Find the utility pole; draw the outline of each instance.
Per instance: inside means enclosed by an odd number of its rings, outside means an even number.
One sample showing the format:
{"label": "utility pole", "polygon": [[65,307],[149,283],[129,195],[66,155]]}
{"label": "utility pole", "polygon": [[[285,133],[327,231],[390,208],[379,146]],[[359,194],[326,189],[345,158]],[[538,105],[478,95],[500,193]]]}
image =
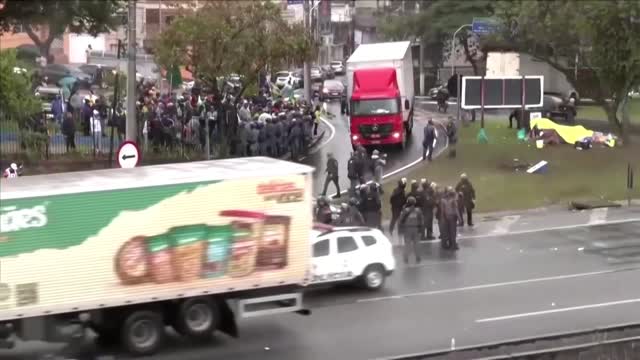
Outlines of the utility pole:
{"label": "utility pole", "polygon": [[[311,86],[310,65],[306,59],[304,65],[303,73],[304,89],[305,99],[310,102],[312,101]],[[309,34],[310,30],[309,16],[310,12],[310,0],[304,0],[303,4],[303,8],[304,28],[306,33]]]}
{"label": "utility pole", "polygon": [[137,141],[137,131],[138,133],[136,114],[136,0],[128,0],[128,44],[127,54],[128,58],[127,77],[127,99],[126,134],[126,140],[131,141]]}

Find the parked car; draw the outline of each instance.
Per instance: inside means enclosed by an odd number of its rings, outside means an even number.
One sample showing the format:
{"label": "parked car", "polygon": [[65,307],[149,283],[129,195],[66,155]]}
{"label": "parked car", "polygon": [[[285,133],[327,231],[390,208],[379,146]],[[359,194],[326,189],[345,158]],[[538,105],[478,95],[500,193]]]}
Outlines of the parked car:
{"label": "parked car", "polygon": [[330,66],[333,70],[336,75],[344,75],[346,71],[343,61],[331,61],[330,64]]}
{"label": "parked car", "polygon": [[58,82],[62,79],[69,76],[74,77],[78,82],[81,87],[90,87],[92,84],[92,76],[88,74],[77,68],[71,66],[59,64],[48,64],[48,65],[39,70],[41,76],[46,76],[48,79],[48,83],[54,85],[58,85]]}
{"label": "parked car", "polygon": [[[540,108],[528,108],[525,114],[537,113],[541,113],[542,117],[555,121],[561,121],[567,123],[573,123],[577,115],[577,110],[575,104],[575,99],[562,97],[560,94],[554,93],[544,93],[543,98],[543,106]],[[513,122],[520,117],[521,109],[515,109],[509,116],[510,123]]]}
{"label": "parked car", "polygon": [[276,73],[274,77],[275,79],[274,84],[279,88],[283,88],[289,81],[293,82],[293,73],[290,71],[281,71]]}
{"label": "parked car", "polygon": [[39,98],[42,103],[42,111],[48,119],[54,117],[51,113],[52,103],[55,99],[58,94],[63,98],[63,93],[62,88],[55,86],[38,86],[35,91],[35,95]]}
{"label": "parked car", "polygon": [[331,66],[326,65],[321,67],[322,72],[323,72],[325,80],[326,79],[334,79],[335,77],[335,73],[331,67]]}
{"label": "parked car", "polygon": [[384,285],[386,278],[392,274],[396,265],[391,242],[380,230],[364,227],[339,227],[323,226],[328,230],[312,230],[312,269],[311,284],[314,285],[347,282],[354,282],[370,290],[380,290]]}
{"label": "parked car", "polygon": [[324,75],[320,67],[312,67],[310,71],[311,80],[315,82],[320,82],[324,81]]}
{"label": "parked car", "polygon": [[320,101],[335,99],[342,99],[345,95],[345,89],[344,85],[341,81],[337,80],[325,80],[323,83],[321,92],[320,93]]}

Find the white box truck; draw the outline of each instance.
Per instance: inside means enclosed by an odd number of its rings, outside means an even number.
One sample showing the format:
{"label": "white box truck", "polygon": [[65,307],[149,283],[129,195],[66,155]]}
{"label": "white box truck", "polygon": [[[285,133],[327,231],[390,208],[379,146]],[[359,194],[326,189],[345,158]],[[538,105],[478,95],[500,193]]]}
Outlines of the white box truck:
{"label": "white box truck", "polygon": [[544,93],[558,94],[567,100],[573,97],[576,103],[580,100],[579,95],[577,91],[569,82],[564,74],[543,61],[535,58],[529,54],[513,52],[489,52],[487,55],[486,68],[486,76],[525,76],[540,75],[544,76]]}
{"label": "white box truck", "polygon": [[289,312],[309,313],[302,306],[301,290],[309,281],[312,218],[311,167],[263,157],[141,167],[20,177],[0,180],[0,322],[5,340],[13,330],[22,340],[45,340],[59,324],[83,318],[103,342],[119,342],[133,355],[154,354],[161,346],[165,326],[171,326],[179,333],[190,338],[208,338],[216,329],[237,336],[235,318]]}
{"label": "white box truck", "polygon": [[410,41],[403,42],[391,42],[360,45],[349,58],[346,63],[347,73],[347,97],[349,102],[350,132],[352,145],[374,146],[385,145],[396,145],[404,147],[413,126],[414,90],[413,64]]}

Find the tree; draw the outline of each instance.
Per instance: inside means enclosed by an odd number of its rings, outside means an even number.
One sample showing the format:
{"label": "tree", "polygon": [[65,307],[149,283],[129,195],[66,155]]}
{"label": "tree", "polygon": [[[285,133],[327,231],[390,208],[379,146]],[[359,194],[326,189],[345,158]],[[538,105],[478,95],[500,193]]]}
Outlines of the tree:
{"label": "tree", "polygon": [[[421,40],[426,49],[427,57],[435,67],[441,66],[447,53],[451,54],[452,49],[451,40],[456,30],[462,25],[471,23],[474,17],[483,17],[491,14],[494,1],[484,0],[452,1],[436,0],[422,2],[420,12],[410,17],[402,16],[396,16],[390,17],[383,23],[382,30],[387,37],[393,40],[405,40],[414,36]],[[479,50],[479,42],[477,36],[468,29],[460,32],[457,39],[463,46],[463,50],[466,58],[473,68],[474,74],[478,75],[482,73],[480,63],[484,60],[484,56]]]}
{"label": "tree", "polygon": [[189,11],[173,21],[170,26],[163,31],[156,42],[155,53],[157,63],[167,69],[177,65],[188,66],[196,78],[212,89],[217,89],[217,79],[232,73],[243,75],[246,83],[257,79],[259,72],[267,66],[278,66],[290,61],[300,62],[313,57],[316,47],[313,41],[300,25],[290,25],[285,22],[278,7],[270,2],[237,1],[239,2],[218,1],[205,3],[203,7],[194,12]]}
{"label": "tree", "polygon": [[40,111],[40,103],[32,91],[30,76],[28,73],[24,73],[14,70],[18,66],[15,49],[0,51],[0,120],[14,120],[19,122]]}
{"label": "tree", "polygon": [[[209,1],[196,11],[187,9],[168,26],[160,35],[154,47],[156,62],[165,69],[170,69],[175,66],[187,66],[193,74],[194,79],[201,81],[205,87],[218,92],[223,91],[217,80],[233,73],[242,75],[244,86],[240,93],[249,85],[257,82],[259,73],[267,67],[275,67],[290,62],[300,62],[313,58],[316,45],[305,30],[299,25],[289,25],[283,18],[278,6],[271,2],[261,1]],[[224,128],[221,133],[227,133]],[[241,97],[237,96],[236,101]]]}
{"label": "tree", "polygon": [[[51,46],[54,40],[62,35],[68,30],[74,33],[88,33],[95,36],[100,33],[109,32],[122,23],[121,18],[115,15],[119,14],[123,8],[124,0],[30,0],[28,1],[7,1],[4,8],[0,13],[0,32],[16,31],[17,27],[21,27],[40,50],[40,54],[48,59]],[[39,30],[44,30],[45,36],[41,38]]]}
{"label": "tree", "polygon": [[[566,75],[567,79],[576,87],[576,80],[571,69],[566,66],[567,59],[573,60],[578,57],[580,67],[584,67],[594,74],[595,80],[594,99],[605,111],[613,131],[622,136],[625,143],[629,141],[628,132],[630,125],[627,106],[628,93],[640,83],[640,24],[640,2],[632,0],[598,1],[575,1],[565,0],[543,1],[518,0],[514,1],[497,3],[495,7],[495,15],[504,24],[502,32],[496,41],[516,50],[528,53],[548,63],[553,67]],[[622,112],[621,119],[618,112]]]}

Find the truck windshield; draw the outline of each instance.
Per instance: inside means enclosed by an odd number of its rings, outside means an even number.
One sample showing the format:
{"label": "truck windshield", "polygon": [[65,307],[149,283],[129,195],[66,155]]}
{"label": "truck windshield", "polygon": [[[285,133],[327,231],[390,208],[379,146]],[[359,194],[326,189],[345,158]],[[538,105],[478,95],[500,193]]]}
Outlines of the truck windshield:
{"label": "truck windshield", "polygon": [[381,115],[392,114],[396,114],[400,112],[400,100],[396,98],[397,99],[384,99],[366,100],[352,101],[351,106],[351,115],[354,116]]}

